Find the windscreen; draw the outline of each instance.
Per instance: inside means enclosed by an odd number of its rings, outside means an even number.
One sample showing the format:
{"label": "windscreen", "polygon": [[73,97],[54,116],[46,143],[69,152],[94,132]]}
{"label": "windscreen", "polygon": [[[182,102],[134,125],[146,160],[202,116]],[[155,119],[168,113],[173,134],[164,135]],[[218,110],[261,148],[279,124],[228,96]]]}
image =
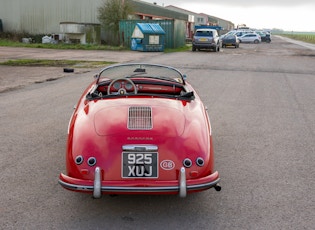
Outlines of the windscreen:
{"label": "windscreen", "polygon": [[111,66],[102,70],[98,76],[98,80],[101,78],[113,79],[124,78],[142,78],[140,77],[147,78],[154,78],[166,80],[175,82],[185,84],[182,74],[175,68],[161,65],[147,64],[121,64],[117,65]]}

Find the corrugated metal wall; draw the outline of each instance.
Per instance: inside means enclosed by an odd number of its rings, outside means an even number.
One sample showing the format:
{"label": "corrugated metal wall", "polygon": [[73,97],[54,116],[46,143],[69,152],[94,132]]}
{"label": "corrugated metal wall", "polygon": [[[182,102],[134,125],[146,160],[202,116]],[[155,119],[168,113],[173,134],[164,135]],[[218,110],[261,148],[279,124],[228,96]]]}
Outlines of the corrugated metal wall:
{"label": "corrugated metal wall", "polygon": [[120,37],[124,47],[131,47],[131,37],[136,25],[136,23],[156,23],[160,25],[163,29],[165,32],[165,48],[178,48],[184,46],[186,43],[186,22],[181,20],[122,20],[119,25]]}
{"label": "corrugated metal wall", "polygon": [[182,47],[185,45],[186,45],[186,28],[187,26],[185,21],[179,20],[175,20],[174,23],[174,35],[173,44],[173,48],[177,48]]}
{"label": "corrugated metal wall", "polygon": [[22,32],[24,31],[31,34],[46,34],[59,33],[59,23],[67,21],[72,22],[99,23],[97,16],[97,8],[103,4],[104,0],[53,0],[49,1],[43,0],[0,0],[0,17],[3,23],[4,31],[17,32],[15,31]]}
{"label": "corrugated metal wall", "polygon": [[[98,14],[97,9],[107,0],[25,0],[0,0],[0,19],[2,20],[3,30],[6,32],[26,32],[30,34],[50,34],[54,33],[57,34],[60,32],[59,23],[64,22],[93,23],[99,23],[97,16]],[[181,36],[181,26],[176,25],[181,21],[188,21],[187,14],[175,12],[173,12],[169,9],[145,2],[142,2],[135,0],[135,4],[136,10],[143,13],[150,13],[154,15],[158,15],[175,18],[179,21],[175,23],[174,30],[179,31]],[[172,46],[177,46],[176,44],[181,44],[181,39],[177,40],[177,36],[173,36],[176,38],[166,44],[177,43]],[[226,26],[221,18],[220,26],[226,29],[231,29],[228,21]],[[173,33],[175,31],[168,31]]]}

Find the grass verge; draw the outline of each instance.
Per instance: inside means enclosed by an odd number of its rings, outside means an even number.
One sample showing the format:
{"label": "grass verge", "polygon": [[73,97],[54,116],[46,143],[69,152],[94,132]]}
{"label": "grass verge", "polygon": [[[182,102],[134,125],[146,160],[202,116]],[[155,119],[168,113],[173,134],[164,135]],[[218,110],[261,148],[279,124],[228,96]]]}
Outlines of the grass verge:
{"label": "grass verge", "polygon": [[39,48],[54,49],[64,49],[85,50],[105,50],[116,51],[127,50],[125,47],[117,46],[97,45],[89,44],[67,44],[63,43],[53,44],[33,43],[26,43],[18,42],[7,39],[1,39],[0,37],[0,46],[15,47]]}
{"label": "grass verge", "polygon": [[22,66],[43,67],[66,67],[87,68],[94,68],[107,65],[114,64],[115,64],[115,62],[97,61],[91,61],[71,60],[51,60],[43,59],[45,60],[33,59],[19,59],[15,60],[9,60],[4,62],[0,62],[0,65],[13,66]]}
{"label": "grass verge", "polygon": [[[118,46],[99,45],[87,44],[68,44],[62,43],[54,44],[32,43],[24,43],[15,41],[8,39],[0,38],[0,46],[12,47],[16,47],[37,48],[56,49],[60,49],[87,50],[98,50],[119,51],[128,51],[131,49],[126,47]],[[185,45],[185,46],[173,49],[168,48],[163,51],[166,53],[187,51],[191,49],[191,45]]]}
{"label": "grass verge", "polygon": [[292,39],[301,41],[313,44],[315,44],[315,34],[288,34],[282,33],[284,34],[278,34],[281,36],[287,37]]}

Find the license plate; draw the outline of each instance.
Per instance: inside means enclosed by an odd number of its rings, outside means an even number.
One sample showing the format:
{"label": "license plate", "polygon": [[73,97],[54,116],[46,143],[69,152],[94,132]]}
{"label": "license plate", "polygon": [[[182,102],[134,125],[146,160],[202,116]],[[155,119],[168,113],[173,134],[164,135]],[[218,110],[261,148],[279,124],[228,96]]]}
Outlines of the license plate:
{"label": "license plate", "polygon": [[205,38],[200,38],[199,41],[207,41],[209,39]]}
{"label": "license plate", "polygon": [[157,178],[158,176],[158,153],[156,152],[123,152],[122,155],[122,178]]}

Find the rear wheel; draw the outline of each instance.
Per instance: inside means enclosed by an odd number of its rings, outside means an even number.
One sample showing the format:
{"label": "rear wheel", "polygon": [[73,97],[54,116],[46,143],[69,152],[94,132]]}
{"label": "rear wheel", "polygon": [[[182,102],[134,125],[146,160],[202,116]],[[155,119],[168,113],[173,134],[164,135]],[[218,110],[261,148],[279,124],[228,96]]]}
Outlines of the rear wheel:
{"label": "rear wheel", "polygon": [[255,39],[257,40],[254,40],[255,45],[256,44],[259,43],[259,40]]}
{"label": "rear wheel", "polygon": [[196,47],[194,46],[192,46],[192,51],[196,51]]}

